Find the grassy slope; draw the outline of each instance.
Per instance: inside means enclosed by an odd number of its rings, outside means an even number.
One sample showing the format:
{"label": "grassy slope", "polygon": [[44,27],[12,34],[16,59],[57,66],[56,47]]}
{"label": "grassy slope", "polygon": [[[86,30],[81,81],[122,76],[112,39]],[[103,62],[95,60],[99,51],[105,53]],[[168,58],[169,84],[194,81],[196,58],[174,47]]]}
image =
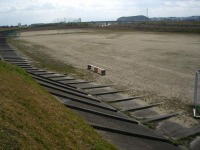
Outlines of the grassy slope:
{"label": "grassy slope", "polygon": [[17,67],[4,63],[0,61],[0,130],[0,149],[69,149],[75,149],[79,150],[84,149],[115,149],[112,145],[99,136],[90,126],[85,123],[85,121],[58,102],[54,97],[49,94],[44,90],[26,73],[21,69]]}

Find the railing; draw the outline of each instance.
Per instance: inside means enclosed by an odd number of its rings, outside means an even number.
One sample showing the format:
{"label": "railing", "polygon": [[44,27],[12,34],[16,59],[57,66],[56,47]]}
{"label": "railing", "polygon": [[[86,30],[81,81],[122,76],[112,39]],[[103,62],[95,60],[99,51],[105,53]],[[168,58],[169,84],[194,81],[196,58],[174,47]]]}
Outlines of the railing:
{"label": "railing", "polygon": [[200,116],[198,110],[199,108],[200,110],[200,106],[198,106],[198,82],[200,71],[200,70],[197,70],[196,73],[195,79],[194,94],[194,110],[193,111],[195,119],[196,118],[200,118]]}

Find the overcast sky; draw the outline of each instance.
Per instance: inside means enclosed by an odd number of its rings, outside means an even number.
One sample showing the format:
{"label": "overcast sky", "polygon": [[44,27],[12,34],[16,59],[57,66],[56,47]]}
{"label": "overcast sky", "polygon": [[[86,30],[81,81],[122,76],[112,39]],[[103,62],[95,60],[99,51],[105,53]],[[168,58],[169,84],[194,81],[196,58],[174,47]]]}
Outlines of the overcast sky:
{"label": "overcast sky", "polygon": [[0,0],[0,25],[17,25],[20,21],[22,24],[26,24],[48,22],[50,23],[55,21],[58,18],[82,18],[82,21],[87,21],[110,20],[115,20],[119,17],[123,16],[146,15],[146,9],[149,8],[149,17],[159,17],[180,16],[185,16],[200,15],[200,0]]}

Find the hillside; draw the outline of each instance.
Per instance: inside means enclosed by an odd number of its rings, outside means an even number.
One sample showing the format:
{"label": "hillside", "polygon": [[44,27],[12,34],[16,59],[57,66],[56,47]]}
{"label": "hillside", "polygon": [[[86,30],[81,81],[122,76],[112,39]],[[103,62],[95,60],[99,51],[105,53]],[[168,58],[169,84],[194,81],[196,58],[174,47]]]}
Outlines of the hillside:
{"label": "hillside", "polygon": [[117,19],[117,21],[122,22],[128,22],[141,21],[147,21],[150,19],[148,17],[141,15],[137,16],[133,16],[127,17],[121,17]]}
{"label": "hillside", "polygon": [[58,102],[54,97],[49,94],[44,90],[26,73],[21,69],[17,67],[4,63],[0,61],[0,117],[0,149],[75,149],[81,150],[96,149],[100,150],[109,149],[115,149],[111,144],[106,141],[97,134],[96,131],[86,124],[84,120]]}

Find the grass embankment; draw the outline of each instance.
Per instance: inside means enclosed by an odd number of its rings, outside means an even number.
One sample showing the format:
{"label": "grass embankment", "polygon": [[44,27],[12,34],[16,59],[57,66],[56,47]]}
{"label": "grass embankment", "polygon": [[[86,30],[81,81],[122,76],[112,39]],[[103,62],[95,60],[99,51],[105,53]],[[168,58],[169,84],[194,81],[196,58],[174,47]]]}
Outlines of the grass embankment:
{"label": "grass embankment", "polygon": [[5,31],[15,30],[19,28],[0,28],[0,32]]}
{"label": "grass embankment", "polygon": [[115,149],[113,146],[96,133],[96,131],[88,125],[86,124],[84,120],[61,104],[52,96],[38,85],[30,76],[21,69],[15,66],[4,63],[0,61],[0,130],[0,149],[74,149],[78,150],[85,149],[103,149]]}
{"label": "grass embankment", "polygon": [[[56,60],[51,56],[44,53],[41,51],[46,51],[50,50],[46,47],[39,45],[34,44],[27,41],[21,40],[20,40],[17,38],[11,37],[7,39],[7,42],[13,46],[24,54],[31,59],[35,60],[33,61],[34,64],[35,66],[43,68],[47,68],[49,70],[56,71],[62,73],[66,73],[76,78],[77,78],[89,81],[93,81],[96,79],[97,75],[96,76],[93,74],[89,72],[82,69],[78,69],[74,67],[70,64],[63,63],[62,61]],[[34,62],[36,62],[38,63],[35,63]]]}
{"label": "grass embankment", "polygon": [[148,22],[137,22],[128,24],[115,24],[104,28],[116,30],[140,31],[161,32],[181,33],[191,33],[200,34],[200,22],[184,22],[166,21],[152,21]]}
{"label": "grass embankment", "polygon": [[89,28],[93,27],[93,25],[86,23],[82,22],[78,22],[76,23],[51,23],[36,25],[38,24],[31,26],[30,26],[24,29],[24,30],[22,28],[22,31],[34,31],[47,30],[55,30],[66,29],[70,29],[77,28],[81,29],[85,28]]}

